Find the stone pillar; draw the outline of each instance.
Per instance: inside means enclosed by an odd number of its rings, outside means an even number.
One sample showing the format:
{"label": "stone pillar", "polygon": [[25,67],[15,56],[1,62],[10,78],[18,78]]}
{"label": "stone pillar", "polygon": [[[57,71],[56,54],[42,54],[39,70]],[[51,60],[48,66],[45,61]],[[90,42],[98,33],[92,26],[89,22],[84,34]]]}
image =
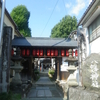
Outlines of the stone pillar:
{"label": "stone pillar", "polygon": [[40,59],[38,57],[38,69],[40,72]]}
{"label": "stone pillar", "polygon": [[9,86],[10,76],[10,66],[11,52],[11,48],[12,34],[12,28],[10,27],[4,27],[3,40],[2,53],[1,57],[0,72],[0,79],[1,77],[0,84],[1,82],[0,86],[0,90],[2,90],[0,92],[6,92],[9,90]]}

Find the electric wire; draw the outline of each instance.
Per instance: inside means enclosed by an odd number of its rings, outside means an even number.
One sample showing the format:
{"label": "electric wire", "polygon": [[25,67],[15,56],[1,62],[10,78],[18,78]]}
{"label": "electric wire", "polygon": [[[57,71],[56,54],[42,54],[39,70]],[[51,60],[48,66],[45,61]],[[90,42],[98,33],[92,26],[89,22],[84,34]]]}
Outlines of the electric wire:
{"label": "electric wire", "polygon": [[62,0],[64,5],[65,11],[66,15],[67,14],[66,5],[65,7],[65,2],[66,1]]}
{"label": "electric wire", "polygon": [[45,29],[47,26],[49,22],[54,11],[56,7],[56,5],[57,5],[59,0],[57,0],[57,1],[54,7],[48,20],[43,30],[40,35],[41,36],[45,30]]}

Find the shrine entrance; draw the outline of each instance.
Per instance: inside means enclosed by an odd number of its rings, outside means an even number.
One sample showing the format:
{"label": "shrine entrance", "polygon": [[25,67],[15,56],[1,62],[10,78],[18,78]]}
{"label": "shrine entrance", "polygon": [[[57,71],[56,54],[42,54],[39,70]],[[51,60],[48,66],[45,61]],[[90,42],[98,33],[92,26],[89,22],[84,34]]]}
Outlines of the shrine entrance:
{"label": "shrine entrance", "polygon": [[[63,38],[38,38],[26,37],[28,38],[21,37],[17,37],[12,40],[12,56],[16,55],[15,50],[16,52],[17,48],[20,48],[21,52],[20,54],[22,58],[24,58],[23,68],[25,71],[25,68],[28,75],[30,78],[34,78],[34,72],[35,62],[36,64],[35,60],[37,59],[38,63],[37,61],[37,66],[40,71],[40,66],[42,71],[43,70],[43,66],[44,68],[42,61],[40,65],[40,59],[42,58],[46,59],[50,59],[51,60],[51,64],[47,67],[53,66],[54,64],[55,68],[55,71],[57,80],[61,80],[66,79],[66,74],[63,74],[66,72],[63,72],[64,70],[61,71],[61,67],[62,63],[64,60],[63,58],[66,58],[67,61],[71,54],[72,58],[78,59],[77,58],[77,48],[78,44],[77,41],[69,39]],[[71,49],[71,53],[70,51]]]}

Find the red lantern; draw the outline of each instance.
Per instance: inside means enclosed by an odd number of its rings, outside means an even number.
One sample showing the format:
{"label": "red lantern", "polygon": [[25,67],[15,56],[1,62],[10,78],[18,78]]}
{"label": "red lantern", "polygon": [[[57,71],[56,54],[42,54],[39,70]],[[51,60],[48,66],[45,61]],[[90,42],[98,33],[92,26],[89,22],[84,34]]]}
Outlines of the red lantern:
{"label": "red lantern", "polygon": [[69,54],[68,50],[66,50],[66,51],[66,55],[68,58]]}
{"label": "red lantern", "polygon": [[38,48],[37,53],[37,55],[38,57],[40,52]]}
{"label": "red lantern", "polygon": [[65,51],[63,50],[61,50],[61,56],[64,56],[65,55]]}
{"label": "red lantern", "polygon": [[75,52],[75,56],[78,56],[78,53],[76,49]]}
{"label": "red lantern", "polygon": [[11,55],[12,57],[14,54],[14,50],[12,48]]}
{"label": "red lantern", "polygon": [[54,50],[51,50],[51,56],[54,56]]}
{"label": "red lantern", "polygon": [[55,50],[55,56],[58,56],[58,50]]}
{"label": "red lantern", "polygon": [[34,48],[32,53],[34,57],[35,55],[36,57],[36,50]]}
{"label": "red lantern", "polygon": [[22,50],[22,55],[25,56],[25,49]]}
{"label": "red lantern", "polygon": [[29,56],[30,54],[30,50],[28,48],[26,51],[26,55]]}
{"label": "red lantern", "polygon": [[40,56],[43,56],[43,50],[41,48],[40,52]]}
{"label": "red lantern", "polygon": [[47,56],[50,56],[50,50],[48,48],[47,52]]}

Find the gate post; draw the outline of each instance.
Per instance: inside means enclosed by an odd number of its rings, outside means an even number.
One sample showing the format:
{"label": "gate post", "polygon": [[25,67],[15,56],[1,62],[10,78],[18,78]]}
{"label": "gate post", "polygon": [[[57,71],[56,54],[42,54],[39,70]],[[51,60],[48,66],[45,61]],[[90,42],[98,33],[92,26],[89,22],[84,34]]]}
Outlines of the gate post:
{"label": "gate post", "polygon": [[60,76],[61,72],[60,74],[60,69],[62,62],[62,58],[57,58],[57,80],[60,80]]}
{"label": "gate post", "polygon": [[3,42],[2,50],[1,61],[1,66],[0,64],[1,68],[1,74],[2,72],[1,76],[2,80],[1,81],[0,87],[1,89],[2,87],[1,92],[7,92],[9,90],[9,86],[10,72],[10,66],[11,52],[11,48],[12,34],[12,28],[10,27],[4,27]]}

